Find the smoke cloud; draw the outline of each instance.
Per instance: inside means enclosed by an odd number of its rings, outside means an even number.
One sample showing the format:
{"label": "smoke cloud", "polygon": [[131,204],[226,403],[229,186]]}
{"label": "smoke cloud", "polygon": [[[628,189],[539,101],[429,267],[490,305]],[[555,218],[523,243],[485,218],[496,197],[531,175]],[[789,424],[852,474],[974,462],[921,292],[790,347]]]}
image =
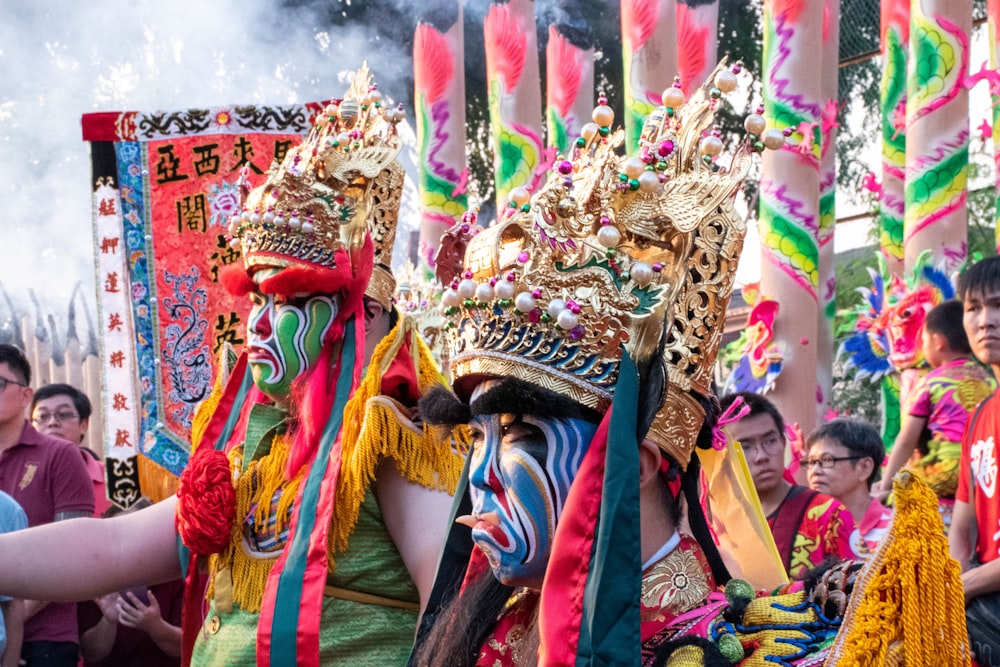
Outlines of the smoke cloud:
{"label": "smoke cloud", "polygon": [[[80,117],[87,112],[130,110],[153,111],[240,104],[289,104],[323,99],[343,93],[343,80],[367,57],[383,92],[407,102],[412,79],[409,47],[379,34],[379,22],[353,22],[350,26],[334,25],[349,14],[351,2],[315,2],[280,8],[274,2],[177,0],[168,3],[145,0],[92,0],[75,4],[56,0],[9,0],[0,5],[0,190],[6,211],[0,227],[0,283],[20,307],[27,307],[29,287],[37,293],[43,308],[63,318],[77,282],[89,309],[94,309],[96,287],[90,203],[90,168],[88,146],[82,141]],[[9,316],[7,305],[0,301],[0,322]]]}

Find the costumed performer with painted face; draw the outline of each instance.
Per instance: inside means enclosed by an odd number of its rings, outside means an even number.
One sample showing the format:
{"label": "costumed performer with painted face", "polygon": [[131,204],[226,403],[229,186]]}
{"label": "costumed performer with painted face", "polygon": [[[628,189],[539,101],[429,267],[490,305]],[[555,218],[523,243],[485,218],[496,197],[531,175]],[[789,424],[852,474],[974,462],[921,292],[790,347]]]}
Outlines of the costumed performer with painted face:
{"label": "costumed performer with painted face", "polygon": [[[40,599],[84,599],[131,585],[156,583],[188,573],[183,633],[186,659],[197,665],[381,665],[406,663],[421,603],[429,593],[462,460],[449,445],[432,440],[412,418],[421,390],[441,378],[411,321],[391,312],[394,285],[388,267],[403,181],[395,123],[401,112],[384,108],[365,65],[357,74],[345,98],[326,107],[305,142],[291,150],[260,187],[247,194],[242,215],[231,222],[230,232],[241,248],[245,264],[223,278],[228,289],[250,297],[247,346],[201,409],[195,423],[192,460],[182,476],[177,497],[122,519],[70,524],[64,534],[35,533],[7,550],[0,588],[30,587]],[[71,563],[63,547],[73,544]]]}
{"label": "costumed performer with painted face", "polygon": [[[558,159],[545,185],[532,197],[514,190],[510,207],[495,224],[473,236],[458,228],[443,239],[442,254],[453,255],[448,246],[468,244],[442,302],[449,320],[449,366],[457,397],[443,390],[430,392],[420,403],[424,418],[445,425],[468,425],[474,442],[456,499],[456,520],[411,665],[422,667],[609,664],[644,665],[818,664],[834,642],[861,565],[842,565],[759,597],[751,583],[731,578],[711,536],[699,499],[699,460],[692,452],[725,447],[711,427],[717,416],[711,397],[712,370],[746,226],[732,204],[750,165],[751,141],[744,143],[728,169],[713,168],[721,143],[710,130],[719,93],[735,87],[735,73],[723,67],[686,105],[672,90],[645,124],[639,154],[623,160],[615,154],[622,133],[609,131],[612,117],[603,99],[568,159]],[[758,513],[756,527],[729,538],[730,543],[770,536],[758,503],[726,508],[710,487],[709,498],[720,514]],[[748,552],[731,554],[746,575],[759,579],[768,564],[751,562]],[[771,540],[770,571],[785,577]],[[746,126],[759,137],[764,119],[754,114]],[[950,611],[960,613],[960,595]]]}

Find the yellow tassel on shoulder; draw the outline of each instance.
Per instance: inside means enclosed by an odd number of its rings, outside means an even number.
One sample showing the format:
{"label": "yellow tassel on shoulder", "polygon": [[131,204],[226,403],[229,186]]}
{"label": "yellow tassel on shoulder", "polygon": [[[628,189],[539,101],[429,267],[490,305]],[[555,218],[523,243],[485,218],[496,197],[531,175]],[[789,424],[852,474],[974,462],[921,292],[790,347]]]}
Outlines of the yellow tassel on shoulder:
{"label": "yellow tassel on shoulder", "polygon": [[887,537],[860,575],[839,633],[826,662],[826,667],[850,667],[904,664],[910,667],[946,665],[958,667],[972,664],[965,619],[964,597],[959,564],[950,557],[935,494],[909,470],[903,470],[894,477],[893,486],[897,501],[895,514]]}
{"label": "yellow tassel on shoulder", "polygon": [[453,493],[461,473],[462,459],[449,442],[440,442],[432,428],[414,426],[407,409],[392,398],[381,396],[382,378],[408,341],[421,392],[445,382],[428,346],[421,338],[412,319],[402,316],[395,327],[374,350],[365,376],[346,406],[341,440],[342,446],[341,476],[338,484],[335,505],[335,515],[329,538],[331,563],[333,552],[346,550],[349,538],[356,526],[360,506],[369,487],[375,478],[379,464],[386,458],[392,458],[403,475],[411,482],[432,489]]}

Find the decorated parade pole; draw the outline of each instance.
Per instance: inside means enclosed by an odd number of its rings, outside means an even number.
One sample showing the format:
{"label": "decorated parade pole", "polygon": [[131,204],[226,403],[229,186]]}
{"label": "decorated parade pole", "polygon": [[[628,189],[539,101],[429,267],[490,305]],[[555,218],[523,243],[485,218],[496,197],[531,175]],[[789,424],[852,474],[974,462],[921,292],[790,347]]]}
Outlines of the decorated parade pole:
{"label": "decorated parade pole", "polygon": [[821,94],[824,104],[820,126],[821,153],[820,164],[818,249],[819,255],[818,315],[817,330],[817,365],[818,391],[817,419],[822,420],[832,401],[835,323],[836,308],[835,299],[836,285],[834,261],[834,239],[836,220],[836,154],[839,66],[840,0],[826,0],[822,37],[822,79]]}
{"label": "decorated parade pole", "polygon": [[678,71],[685,97],[689,97],[710,75],[718,59],[717,53],[718,37],[718,0],[677,0],[676,10],[677,24],[677,49]]}
{"label": "decorated parade pole", "polygon": [[561,154],[569,149],[574,138],[580,136],[582,126],[590,121],[594,105],[594,48],[593,33],[579,15],[579,0],[568,0],[556,3],[558,14],[548,30],[548,40],[546,48],[546,76],[547,98],[546,102],[547,144]]}
{"label": "decorated parade pole", "polygon": [[421,223],[419,244],[422,263],[432,266],[441,235],[460,219],[467,206],[465,187],[467,175],[465,115],[464,41],[461,3],[457,0],[441,0],[425,4],[415,32],[414,43],[414,71],[416,134],[419,155],[418,172]]}
{"label": "decorated parade pole", "polygon": [[817,360],[819,309],[818,237],[819,223],[821,127],[824,104],[821,71],[822,50],[815,47],[822,43],[824,0],[804,0],[800,2],[765,0],[763,18],[763,83],[764,111],[768,126],[783,129],[791,135],[783,149],[764,152],[760,185],[761,293],[782,304],[773,329],[784,350],[786,363],[796,372],[781,375],[771,395],[788,422],[797,422],[804,433],[810,432],[816,424],[817,404]]}
{"label": "decorated parade pole", "polygon": [[[1000,253],[1000,85],[991,82],[990,87],[992,107],[992,136],[994,151],[995,177],[995,204],[994,208],[995,240],[996,247]],[[1000,70],[1000,0],[987,0],[988,36],[990,55],[990,67],[995,71]]]}
{"label": "decorated parade pole", "polygon": [[968,68],[972,12],[972,0],[912,0],[910,7],[909,60],[907,73],[904,250],[906,272],[913,270],[922,252],[928,249],[932,254],[932,262],[950,272],[964,262],[967,252],[967,181],[969,144],[968,93],[963,84]]}
{"label": "decorated parade pole", "polygon": [[906,144],[906,85],[909,31],[909,0],[881,0],[881,45],[883,64],[880,98],[881,102],[882,163],[881,201],[879,210],[880,250],[885,263],[888,278],[893,275],[902,277],[904,273],[903,228],[905,194]]}
{"label": "decorated parade pole", "polygon": [[534,4],[532,0],[512,0],[491,5],[484,21],[484,33],[491,133],[493,139],[496,201],[498,216],[508,204],[508,194],[514,187],[535,185],[543,155],[541,90],[535,22]]}
{"label": "decorated parade pole", "polygon": [[[637,150],[643,120],[656,106],[660,105],[662,92],[669,87],[678,73],[677,62],[676,0],[621,0],[621,13],[624,77],[624,109],[627,146],[629,150]],[[700,85],[702,78],[693,85]],[[714,68],[714,61],[708,68]]]}

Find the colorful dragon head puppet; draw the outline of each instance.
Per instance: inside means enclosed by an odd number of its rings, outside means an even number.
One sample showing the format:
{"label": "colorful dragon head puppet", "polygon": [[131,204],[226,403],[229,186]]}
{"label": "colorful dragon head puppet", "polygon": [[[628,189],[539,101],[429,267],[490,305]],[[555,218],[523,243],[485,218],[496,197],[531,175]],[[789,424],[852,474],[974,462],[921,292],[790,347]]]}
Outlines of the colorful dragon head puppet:
{"label": "colorful dragon head puppet", "polygon": [[922,367],[925,363],[922,352],[921,333],[927,312],[942,302],[954,298],[956,292],[947,274],[930,264],[930,253],[921,254],[912,272],[905,278],[893,275],[886,291],[884,278],[885,270],[883,265],[881,275],[873,269],[869,269],[873,283],[872,288],[858,288],[864,299],[863,306],[855,312],[853,326],[856,333],[845,341],[840,354],[846,357],[846,365],[857,369],[857,378],[867,377],[876,380],[891,372]]}

